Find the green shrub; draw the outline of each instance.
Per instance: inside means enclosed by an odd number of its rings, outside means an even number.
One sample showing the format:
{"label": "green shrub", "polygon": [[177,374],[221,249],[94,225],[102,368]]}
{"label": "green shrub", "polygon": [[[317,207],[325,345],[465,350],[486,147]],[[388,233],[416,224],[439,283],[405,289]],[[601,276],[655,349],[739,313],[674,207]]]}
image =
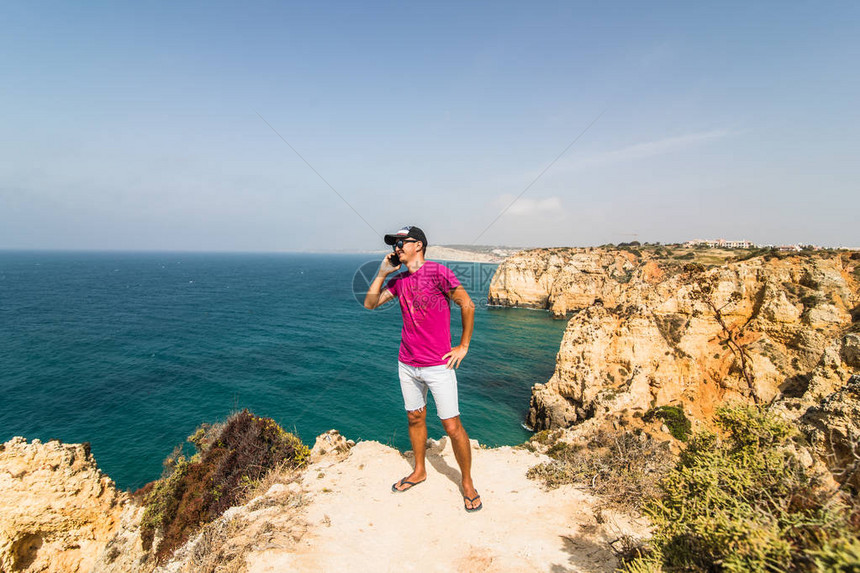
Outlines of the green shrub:
{"label": "green shrub", "polygon": [[818,571],[853,573],[860,571],[860,540],[856,539],[843,539],[834,543],[826,542],[820,549],[809,552]]}
{"label": "green shrub", "polygon": [[676,439],[683,442],[687,442],[691,428],[691,422],[685,415],[682,407],[678,406],[661,406],[650,410],[643,415],[643,421],[649,422],[656,418],[662,420],[666,425],[671,435]]}
{"label": "green shrub", "polygon": [[551,446],[547,451],[547,455],[557,460],[566,460],[576,453],[577,448],[567,443],[560,441],[558,441]]}
{"label": "green shrub", "polygon": [[212,522],[228,508],[238,504],[244,492],[251,488],[271,470],[285,465],[296,468],[305,465],[309,457],[309,450],[298,437],[286,432],[274,420],[255,416],[245,409],[218,426],[201,426],[189,439],[198,451],[189,461],[183,454],[180,445],[165,462],[165,475],[159,480],[144,487],[137,495],[144,498],[145,511],[141,523],[141,535],[145,549],[150,548],[157,532],[163,536],[156,549],[156,559],[162,562],[204,524]]}
{"label": "green shrub", "polygon": [[719,409],[715,421],[725,433],[724,438],[708,432],[695,435],[683,452],[677,465],[660,484],[661,495],[646,505],[645,510],[654,524],[653,554],[645,559],[635,559],[626,565],[628,571],[764,572],[791,571],[859,571],[857,537],[860,527],[856,505],[851,510],[842,494],[824,489],[798,461],[791,444],[792,428],[777,416],[755,407],[739,406]]}
{"label": "green shrub", "polygon": [[625,270],[625,271],[612,274],[616,281],[622,284],[626,284],[630,282],[634,274],[634,270]]}
{"label": "green shrub", "polygon": [[543,430],[534,434],[530,440],[537,443],[545,445],[550,443],[550,430]]}

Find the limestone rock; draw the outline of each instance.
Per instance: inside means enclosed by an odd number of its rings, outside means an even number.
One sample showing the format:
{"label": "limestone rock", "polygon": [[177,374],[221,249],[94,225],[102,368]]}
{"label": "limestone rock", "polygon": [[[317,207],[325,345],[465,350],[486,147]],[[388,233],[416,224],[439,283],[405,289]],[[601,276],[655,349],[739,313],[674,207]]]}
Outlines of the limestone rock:
{"label": "limestone rock", "polygon": [[[523,251],[506,259],[497,269],[490,286],[488,297],[489,304],[494,305],[549,309],[556,317],[564,317],[566,313],[599,303],[612,306],[623,289],[622,285],[630,281],[637,266],[638,259],[630,253],[618,251],[610,252],[599,250],[566,248]],[[659,276],[661,271],[654,264],[643,270],[648,277]]]}
{"label": "limestone rock", "polygon": [[38,439],[28,443],[24,438],[16,437],[0,446],[0,571],[81,572],[90,571],[98,555],[119,524],[126,495],[116,490],[113,482],[98,469],[87,444],[62,444],[55,440],[43,444]]}
{"label": "limestone rock", "polygon": [[757,257],[710,268],[651,258],[644,250],[638,257],[629,252],[600,249],[540,249],[518,253],[498,268],[489,294],[491,303],[552,309],[554,315],[575,310],[566,327],[552,379],[533,388],[527,423],[537,430],[572,426],[594,416],[615,415],[619,410],[641,411],[667,404],[682,405],[687,414],[702,421],[711,417],[715,407],[729,400],[765,403],[790,400],[795,417],[841,386],[860,363],[860,336],[850,332],[860,301],[857,258],[848,253],[820,253],[801,256]]}
{"label": "limestone rock", "polygon": [[845,363],[851,367],[856,369],[860,369],[860,334],[852,333],[845,336],[842,341],[841,356]]}
{"label": "limestone rock", "polygon": [[578,418],[575,407],[558,393],[547,390],[545,385],[538,384],[533,387],[528,416],[526,422],[529,427],[536,431],[557,427],[567,427],[576,422]]}
{"label": "limestone rock", "polygon": [[121,515],[119,527],[115,530],[114,536],[109,539],[103,550],[98,556],[91,573],[150,573],[156,567],[155,552],[154,548],[144,549],[140,532],[140,523],[145,511],[144,507],[129,502],[124,508]]}
{"label": "limestone rock", "polygon": [[352,440],[348,440],[340,434],[338,430],[332,429],[318,436],[311,451],[311,462],[316,463],[326,459],[337,460],[342,459],[348,455],[349,449],[356,444]]}
{"label": "limestone rock", "polygon": [[800,421],[801,427],[820,458],[826,461],[835,479],[841,483],[849,485],[856,491],[860,491],[860,376],[854,375],[843,386],[820,401],[820,403],[806,410]]}

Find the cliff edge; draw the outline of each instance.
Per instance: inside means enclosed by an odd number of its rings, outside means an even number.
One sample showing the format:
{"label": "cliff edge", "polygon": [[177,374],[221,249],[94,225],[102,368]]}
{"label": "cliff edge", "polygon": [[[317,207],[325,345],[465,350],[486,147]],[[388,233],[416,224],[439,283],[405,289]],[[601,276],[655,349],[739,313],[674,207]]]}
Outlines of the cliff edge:
{"label": "cliff edge", "polygon": [[42,443],[38,440],[29,443],[22,438],[16,437],[0,445],[0,572],[31,571],[66,573],[86,572],[91,570],[99,554],[118,526],[127,496],[116,490],[112,481],[99,470],[87,444],[63,444],[57,441]]}
{"label": "cliff edge", "polygon": [[3,547],[1,571],[92,571],[96,573],[118,573],[247,571],[255,573],[288,571],[481,571],[498,572],[534,570],[609,572],[618,564],[610,543],[622,536],[645,537],[646,523],[598,506],[598,500],[571,484],[550,490],[525,476],[530,468],[550,458],[523,448],[482,448],[473,442],[473,468],[485,507],[477,513],[465,513],[459,486],[459,470],[447,438],[429,442],[427,480],[412,490],[393,494],[391,484],[411,471],[411,456],[374,441],[353,445],[333,430],[317,438],[310,464],[303,469],[271,473],[248,502],[232,507],[200,530],[163,562],[141,544],[141,518],[143,510],[136,501],[117,491],[95,467],[84,445],[30,444],[18,437],[5,444],[0,467],[5,480],[0,517],[6,542]]}
{"label": "cliff edge", "polygon": [[[794,255],[764,254],[711,266],[657,256],[651,250],[541,249],[517,254],[498,267],[490,291],[490,303],[547,308],[558,316],[570,314],[551,380],[533,386],[527,423],[535,429],[578,428],[587,433],[604,424],[636,424],[651,409],[668,405],[679,406],[696,423],[705,423],[718,405],[731,401],[772,405],[797,422],[804,415],[817,419],[819,437],[833,432],[823,420],[834,416],[811,415],[852,394],[848,382],[860,370],[860,252],[813,252]],[[850,448],[860,435],[857,419],[850,428],[836,429],[837,450]]]}

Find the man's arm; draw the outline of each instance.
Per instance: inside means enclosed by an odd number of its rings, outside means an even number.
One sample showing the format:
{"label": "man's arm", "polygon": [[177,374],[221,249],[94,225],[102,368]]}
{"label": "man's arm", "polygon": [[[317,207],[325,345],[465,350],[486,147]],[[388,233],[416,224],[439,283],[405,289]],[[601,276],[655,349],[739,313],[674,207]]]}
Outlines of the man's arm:
{"label": "man's arm", "polygon": [[461,309],[462,329],[460,344],[452,349],[449,353],[445,354],[442,359],[448,359],[447,368],[457,368],[462,360],[467,354],[474,327],[474,315],[475,309],[474,304],[466,291],[461,285],[449,292],[449,295]]}
{"label": "man's arm", "polygon": [[387,288],[380,293],[381,289],[386,277],[383,275],[377,276],[371,284],[365,298],[364,304],[365,308],[372,310],[384,304],[394,298],[394,294]]}

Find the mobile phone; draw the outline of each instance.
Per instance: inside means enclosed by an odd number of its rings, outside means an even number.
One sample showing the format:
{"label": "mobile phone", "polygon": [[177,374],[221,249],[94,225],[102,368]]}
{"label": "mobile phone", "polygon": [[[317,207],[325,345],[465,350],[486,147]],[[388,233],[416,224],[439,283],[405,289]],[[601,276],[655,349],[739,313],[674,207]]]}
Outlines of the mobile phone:
{"label": "mobile phone", "polygon": [[388,256],[389,262],[390,264],[395,267],[399,267],[401,264],[399,258],[396,253],[392,253]]}

